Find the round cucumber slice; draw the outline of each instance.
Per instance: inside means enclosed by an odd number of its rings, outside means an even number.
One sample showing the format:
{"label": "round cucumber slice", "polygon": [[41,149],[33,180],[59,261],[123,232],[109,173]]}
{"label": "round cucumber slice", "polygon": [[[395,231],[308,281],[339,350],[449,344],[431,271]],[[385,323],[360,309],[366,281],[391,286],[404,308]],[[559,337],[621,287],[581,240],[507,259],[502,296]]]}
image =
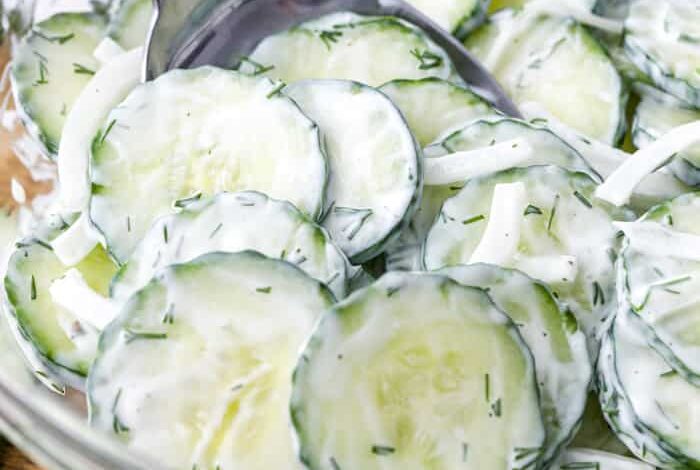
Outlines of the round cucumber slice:
{"label": "round cucumber slice", "polygon": [[401,113],[385,95],[374,89],[356,82],[336,80],[307,80],[288,85],[285,91],[320,128],[323,137],[330,170],[326,208],[322,223],[328,230],[332,237],[355,265],[366,262],[384,251],[386,246],[411,217],[420,195],[422,172],[420,164],[420,151]]}
{"label": "round cucumber slice", "polygon": [[[422,262],[420,249],[445,200],[457,193],[464,184],[467,174],[475,176],[516,167],[526,167],[534,165],[553,164],[575,171],[584,171],[599,180],[597,174],[586,162],[579,153],[545,127],[510,118],[494,117],[478,119],[465,127],[445,136],[442,140],[427,147],[424,151],[424,166],[428,167],[435,163],[434,168],[440,169],[440,157],[450,156],[445,160],[455,159],[462,152],[483,151],[463,166],[467,172],[450,184],[425,186],[420,204],[407,229],[402,232],[399,239],[388,252],[387,263],[389,270],[414,270],[422,268]],[[520,155],[515,159],[506,159],[506,153],[511,150],[513,145],[530,148],[528,152]]]}
{"label": "round cucumber slice", "polygon": [[652,209],[637,222],[620,225],[626,236],[621,253],[622,263],[617,265],[623,280],[619,288],[624,295],[619,308],[629,310],[643,322],[650,346],[689,381],[700,387],[700,340],[697,335],[700,310],[697,294],[700,280],[700,259],[696,251],[700,244],[700,195],[692,193],[673,200]]}
{"label": "round cucumber slice", "polygon": [[57,154],[64,122],[74,101],[99,67],[99,62],[93,57],[93,52],[102,38],[106,28],[104,18],[98,15],[85,13],[60,13],[36,25],[14,50],[11,72],[12,88],[17,107],[30,135],[42,144],[47,154],[53,158]]}
{"label": "round cucumber slice", "polygon": [[310,469],[360,468],[365,469],[498,469],[527,468],[537,463],[545,439],[531,355],[514,326],[481,290],[462,286],[443,276],[424,274],[388,273],[377,282],[333,307],[324,317],[305,350],[295,372],[291,408],[302,459]]}
{"label": "round cucumber slice", "polygon": [[700,439],[695,428],[698,411],[700,389],[686,381],[649,347],[639,317],[627,311],[620,311],[604,336],[599,369],[603,410],[620,437],[639,458],[663,468],[700,468]]}
{"label": "round cucumber slice", "polygon": [[153,2],[150,0],[116,0],[111,7],[110,22],[107,34],[123,48],[127,50],[144,45],[153,14]]}
{"label": "round cucumber slice", "polygon": [[88,319],[77,315],[66,303],[61,301],[61,292],[55,292],[56,287],[67,276],[79,276],[84,284],[97,295],[106,297],[116,268],[100,245],[74,267],[62,265],[47,242],[35,239],[19,242],[9,260],[4,286],[10,312],[16,319],[23,336],[30,341],[43,360],[75,376],[85,376],[96,354],[99,329],[112,319],[113,310],[103,308],[101,303],[92,303],[90,298],[84,297],[80,299],[93,317]]}
{"label": "round cucumber slice", "polygon": [[534,102],[562,122],[590,137],[609,144],[615,143],[624,133],[624,106],[626,97],[620,77],[612,62],[595,38],[581,25],[564,18],[548,17],[526,8],[522,10],[503,10],[491,17],[490,21],[470,35],[465,44],[495,76],[518,106]]}
{"label": "round cucumber slice", "polygon": [[548,287],[517,271],[484,264],[457,266],[443,269],[438,272],[452,278],[461,284],[485,289],[496,305],[512,319],[533,355],[546,434],[546,439],[542,455],[543,467],[550,465],[573,438],[583,416],[592,374],[592,368],[587,349],[585,334],[579,330],[577,322],[573,315],[560,306]]}
{"label": "round cucumber slice", "polygon": [[[418,29],[407,23],[391,17],[365,17],[350,13],[337,13],[304,23],[294,28],[264,39],[251,54],[249,61],[243,61],[241,70],[256,73],[266,69],[265,74],[290,82],[303,79],[323,78],[346,79],[377,86],[394,79],[416,79],[428,77],[451,78],[453,74],[453,66],[447,54]],[[251,61],[259,66],[250,70]]]}
{"label": "round cucumber slice", "polygon": [[489,0],[445,0],[438,2],[431,0],[408,0],[408,2],[420,10],[432,19],[440,26],[445,29],[452,32],[458,37],[463,37],[470,31],[484,20]]}
{"label": "round cucumber slice", "polygon": [[157,218],[175,211],[174,202],[197,194],[210,195],[223,191],[258,190],[272,197],[292,202],[305,214],[313,218],[321,214],[327,175],[326,160],[320,146],[317,126],[305,116],[289,98],[280,94],[281,87],[268,80],[212,67],[205,67],[193,70],[174,70],[138,87],[111,113],[93,144],[91,166],[92,194],[89,216],[104,235],[111,254],[121,263],[126,261],[138,242]]}
{"label": "round cucumber slice", "polygon": [[625,21],[624,47],[630,60],[650,78],[656,86],[696,107],[700,107],[700,30],[700,13],[695,2],[688,2],[672,0],[636,0],[630,4],[629,13]]}
{"label": "round cucumber slice", "polygon": [[352,272],[349,262],[323,229],[302,214],[291,203],[270,199],[261,193],[251,192],[223,193],[213,198],[196,200],[184,205],[182,212],[158,219],[140,243],[126,265],[122,267],[112,282],[111,291],[112,296],[118,304],[123,304],[137,291],[147,284],[157,271],[165,266],[186,262],[204,254],[214,252],[235,252],[247,250],[255,250],[269,257],[282,259],[296,265],[312,277],[327,284],[338,298],[347,296],[349,278]]}
{"label": "round cucumber slice", "polygon": [[[665,93],[652,87],[639,85],[638,90],[641,96],[640,102],[636,108],[632,132],[632,138],[635,145],[639,148],[644,148],[674,128],[700,119],[700,110],[689,105],[671,95]],[[695,145],[674,158],[669,167],[677,177],[687,184],[693,186],[700,186],[700,145]]]}
{"label": "round cucumber slice", "polygon": [[323,285],[289,263],[270,259],[254,252],[243,252],[235,254],[209,254],[188,263],[165,268],[143,289],[135,295],[101,337],[99,354],[90,373],[88,384],[91,423],[95,428],[115,435],[134,451],[150,455],[175,468],[301,469],[294,452],[288,405],[292,387],[291,376],[300,349],[310,334],[320,313],[332,304],[333,296]]}
{"label": "round cucumber slice", "polygon": [[522,169],[514,169],[471,180],[454,196],[446,201],[427,238],[424,249],[424,263],[429,270],[447,266],[483,262],[518,269],[550,285],[555,294],[571,308],[589,338],[589,352],[593,358],[597,353],[596,331],[614,306],[615,288],[613,264],[618,248],[617,230],[612,225],[612,220],[629,220],[634,216],[629,210],[616,208],[592,197],[597,185],[587,174],[571,172],[554,166],[538,166]]}
{"label": "round cucumber slice", "polygon": [[438,78],[428,78],[417,80],[394,80],[381,86],[380,90],[392,99],[399,108],[407,120],[409,126],[422,148],[432,143],[445,133],[465,125],[475,119],[497,114],[495,110],[483,99],[467,88]]}

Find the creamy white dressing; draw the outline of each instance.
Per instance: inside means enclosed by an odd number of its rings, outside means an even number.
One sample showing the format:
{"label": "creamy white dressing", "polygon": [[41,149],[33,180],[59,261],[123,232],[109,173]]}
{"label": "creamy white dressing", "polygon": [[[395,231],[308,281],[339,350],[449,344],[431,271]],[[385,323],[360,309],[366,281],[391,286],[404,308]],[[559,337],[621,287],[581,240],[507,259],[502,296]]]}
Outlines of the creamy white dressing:
{"label": "creamy white dressing", "polygon": [[54,253],[65,266],[74,266],[86,257],[97,245],[100,239],[99,235],[91,224],[87,215],[83,212],[79,217],[70,227],[55,238],[51,242]]}
{"label": "creamy white dressing", "polygon": [[118,312],[112,302],[89,287],[78,269],[71,268],[60,278],[53,281],[49,289],[53,301],[56,305],[65,309],[73,315],[82,323],[87,323],[101,331],[113,320]]}

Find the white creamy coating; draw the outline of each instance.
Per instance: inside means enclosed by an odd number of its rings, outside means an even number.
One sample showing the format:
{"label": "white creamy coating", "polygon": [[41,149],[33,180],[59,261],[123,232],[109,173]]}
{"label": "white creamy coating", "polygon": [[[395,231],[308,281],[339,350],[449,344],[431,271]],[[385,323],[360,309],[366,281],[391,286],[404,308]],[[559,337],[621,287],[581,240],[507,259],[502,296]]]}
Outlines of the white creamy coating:
{"label": "white creamy coating", "polygon": [[72,268],[66,272],[64,276],[53,281],[49,289],[53,302],[57,305],[65,309],[77,318],[81,323],[85,322],[91,325],[99,331],[103,329],[113,320],[117,313],[116,308],[109,299],[102,296],[89,287],[82,275],[77,269]]}
{"label": "white creamy coating", "polygon": [[54,253],[65,266],[73,266],[78,263],[88,255],[95,247],[99,241],[99,235],[92,226],[86,213],[82,213],[79,217],[70,227],[55,238],[51,242]]}
{"label": "white creamy coating", "polygon": [[406,217],[413,204],[421,176],[416,145],[402,115],[385,95],[369,87],[354,82],[335,80],[309,80],[288,85],[285,91],[320,127],[329,161],[330,178],[327,192],[326,213],[323,223],[337,243],[354,262],[365,261],[377,253],[388,237]]}
{"label": "white creamy coating", "polygon": [[93,53],[94,57],[104,65],[108,63],[113,59],[122,54],[126,52],[119,44],[109,37],[105,37],[98,45]]}
{"label": "white creamy coating", "polygon": [[164,217],[158,220],[147,233],[126,265],[112,283],[112,295],[117,303],[122,304],[138,290],[147,284],[156,272],[162,267],[188,261],[209,252],[234,252],[246,250],[254,250],[273,258],[280,258],[297,265],[309,275],[327,284],[338,298],[346,297],[348,288],[349,263],[343,254],[323,230],[305,217],[289,203],[270,199],[261,193],[251,192],[222,193],[213,198],[192,202],[186,205],[182,213]]}
{"label": "white creamy coating", "polygon": [[66,211],[80,212],[86,209],[90,192],[89,171],[90,148],[95,135],[102,125],[106,116],[140,81],[143,48],[137,48],[113,58],[97,71],[78,97],[72,107],[64,125],[58,156],[58,172],[60,183],[59,199]]}
{"label": "white creamy coating", "polygon": [[[93,426],[114,434],[114,419],[130,430],[121,436],[132,450],[159,458],[164,464],[176,467],[270,469],[302,469],[295,454],[288,408],[292,372],[298,358],[298,352],[311,332],[319,315],[331,302],[328,292],[316,282],[289,264],[264,258],[251,252],[207,255],[190,264],[164,270],[158,280],[140,294],[145,304],[130,303],[116,324],[108,328],[104,341],[104,350],[93,366],[89,386]],[[159,339],[137,336],[149,333],[161,335]]]}
{"label": "white creamy coating", "polygon": [[463,20],[467,20],[470,16],[474,15],[477,10],[482,7],[483,0],[443,0],[439,1],[431,0],[408,0],[408,2],[427,15],[440,26],[449,31],[455,30]]}
{"label": "white creamy coating", "polygon": [[700,261],[700,236],[671,229],[656,222],[645,221],[637,222],[613,222],[615,227],[623,231],[635,250],[642,251],[653,256],[661,256]]}

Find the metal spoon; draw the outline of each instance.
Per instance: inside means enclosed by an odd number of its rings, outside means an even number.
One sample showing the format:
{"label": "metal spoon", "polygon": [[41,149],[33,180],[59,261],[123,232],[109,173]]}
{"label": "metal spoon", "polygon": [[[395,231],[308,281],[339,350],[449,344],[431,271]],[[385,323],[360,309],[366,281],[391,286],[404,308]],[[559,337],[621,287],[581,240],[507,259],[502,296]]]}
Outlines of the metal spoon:
{"label": "metal spoon", "polygon": [[521,117],[520,113],[495,80],[477,60],[454,37],[412,6],[401,0],[181,0],[154,0],[156,13],[148,39],[145,78],[151,79],[173,68],[192,68],[204,65],[233,66],[239,58],[249,55],[261,40],[269,36],[309,20],[315,19],[327,14],[343,11],[372,16],[395,16],[419,27],[438,45],[444,49],[453,62],[457,72],[467,84],[506,115]]}

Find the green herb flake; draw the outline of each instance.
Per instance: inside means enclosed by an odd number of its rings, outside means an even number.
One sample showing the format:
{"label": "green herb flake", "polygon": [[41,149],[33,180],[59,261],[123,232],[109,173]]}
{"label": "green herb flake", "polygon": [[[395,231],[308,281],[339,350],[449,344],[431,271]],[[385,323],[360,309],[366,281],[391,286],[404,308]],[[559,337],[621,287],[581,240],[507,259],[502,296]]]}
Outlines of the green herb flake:
{"label": "green herb flake", "polygon": [[381,456],[387,456],[393,454],[397,450],[393,447],[380,445],[373,445],[371,449],[371,452],[376,455]]}
{"label": "green herb flake", "polygon": [[593,206],[589,199],[587,198],[582,194],[578,191],[574,191],[574,195],[583,205],[589,209],[593,209]]}
{"label": "green herb flake", "polygon": [[468,458],[468,453],[469,447],[468,443],[464,443],[463,441],[462,446],[462,462],[467,462]]}
{"label": "green herb flake", "polygon": [[252,76],[257,76],[273,70],[276,67],[273,65],[269,66],[265,66],[253,60],[246,56],[243,56],[240,61],[240,65],[243,65],[245,63],[250,65],[253,67]]}
{"label": "green herb flake", "polygon": [[125,330],[125,339],[127,344],[139,339],[146,340],[165,340],[168,336],[166,332],[162,332],[137,331],[127,328]]}
{"label": "green herb flake", "polygon": [[32,301],[36,300],[37,296],[37,292],[35,276],[31,275],[30,295],[30,297]]}
{"label": "green herb flake", "polygon": [[42,32],[35,30],[34,33],[37,36],[49,42],[53,42],[62,45],[69,41],[75,37],[75,33],[70,33],[63,35],[53,36],[49,36]]}
{"label": "green herb flake", "polygon": [[343,32],[339,31],[328,31],[324,30],[319,33],[319,37],[323,42],[327,49],[330,50],[332,46],[332,44],[337,43],[338,39],[343,36]]}
{"label": "green herb flake", "polygon": [[266,287],[262,287],[256,288],[256,292],[261,293],[268,294],[272,291],[272,287],[268,286]]}
{"label": "green herb flake", "polygon": [[661,378],[666,378],[673,377],[678,375],[677,371],[676,371],[672,369],[670,370],[665,372],[661,374],[660,375]]}
{"label": "green herb flake", "polygon": [[163,225],[163,235],[164,243],[168,245],[169,239],[168,229],[167,225]]}
{"label": "green herb flake", "polygon": [[219,223],[211,233],[210,232],[209,239],[211,239],[215,237],[219,232],[223,226],[223,223]]}
{"label": "green herb flake", "polygon": [[463,225],[470,225],[470,224],[485,220],[485,216],[482,214],[475,216],[467,219],[463,221],[462,222]]}
{"label": "green herb flake", "polygon": [[100,137],[98,142],[101,146],[105,141],[105,140],[115,125],[117,120],[113,119],[109,124],[104,132]]}
{"label": "green herb flake", "polygon": [[593,306],[599,305],[597,304],[604,305],[605,303],[605,297],[603,289],[597,281],[593,281],[593,288],[594,292],[593,297]]}
{"label": "green herb flake", "polygon": [[336,457],[331,456],[329,460],[332,470],[341,470],[341,468],[336,459],[334,458]]}
{"label": "green herb flake", "polygon": [[495,417],[501,417],[502,415],[502,401],[499,397],[491,406],[492,412]]}
{"label": "green herb flake", "polygon": [[165,324],[173,324],[174,322],[174,312],[175,306],[174,304],[170,304],[165,313],[162,319],[162,323]]}
{"label": "green herb flake", "polygon": [[487,372],[485,375],[485,397],[487,404],[490,400],[490,376]]}
{"label": "green herb flake", "polygon": [[531,204],[528,204],[523,214],[524,216],[533,215],[541,215],[543,214],[542,210],[538,207]]}
{"label": "green herb flake", "polygon": [[550,211],[550,214],[547,225],[547,231],[550,232],[556,215],[558,204],[559,204],[560,196],[558,193],[555,197],[552,207]]}
{"label": "green herb flake", "polygon": [[96,72],[93,70],[84,66],[81,64],[77,63],[73,63],[73,72],[76,74],[94,75]]}
{"label": "green herb flake", "polygon": [[273,90],[269,92],[266,96],[267,99],[272,99],[273,97],[281,95],[281,91],[285,88],[286,84],[282,83],[279,83]]}
{"label": "green herb flake", "polygon": [[592,462],[573,462],[561,465],[560,466],[560,470],[600,470],[600,464],[597,462],[590,461]]}
{"label": "green herb flake", "polygon": [[427,50],[421,51],[417,48],[410,51],[411,55],[413,55],[419,62],[418,68],[421,70],[427,70],[439,67],[443,65],[443,59],[438,55],[432,52]]}

